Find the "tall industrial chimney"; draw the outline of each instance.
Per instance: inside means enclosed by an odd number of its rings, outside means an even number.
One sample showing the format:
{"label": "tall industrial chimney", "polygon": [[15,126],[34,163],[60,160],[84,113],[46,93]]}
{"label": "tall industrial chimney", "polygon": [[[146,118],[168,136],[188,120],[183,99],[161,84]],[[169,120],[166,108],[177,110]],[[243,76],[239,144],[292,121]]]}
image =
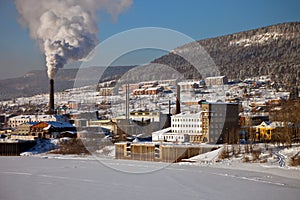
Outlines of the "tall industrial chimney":
{"label": "tall industrial chimney", "polygon": [[49,101],[49,114],[54,114],[54,80],[52,79],[50,79],[50,86]]}
{"label": "tall industrial chimney", "polygon": [[126,108],[125,115],[127,121],[129,118],[129,84],[126,84],[126,101],[125,99],[126,103],[125,101],[126,105],[125,110]]}
{"label": "tall industrial chimney", "polygon": [[177,83],[177,87],[176,98],[176,107],[175,114],[177,114],[181,113],[180,102],[180,87],[179,83]]}

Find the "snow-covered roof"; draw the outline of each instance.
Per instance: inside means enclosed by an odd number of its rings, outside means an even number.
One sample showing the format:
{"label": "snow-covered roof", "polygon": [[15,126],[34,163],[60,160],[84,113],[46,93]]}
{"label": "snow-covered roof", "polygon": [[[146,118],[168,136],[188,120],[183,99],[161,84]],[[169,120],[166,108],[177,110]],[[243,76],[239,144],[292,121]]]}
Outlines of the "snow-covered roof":
{"label": "snow-covered roof", "polygon": [[9,118],[12,119],[16,119],[14,120],[25,119],[36,119],[40,120],[47,121],[47,119],[56,119],[58,121],[65,119],[65,116],[57,115],[19,115],[17,116]]}
{"label": "snow-covered roof", "polygon": [[133,91],[145,91],[145,89],[136,89]]}
{"label": "snow-covered roof", "polygon": [[171,116],[171,118],[188,118],[186,117],[191,118],[199,118],[201,114],[201,112],[193,113],[185,112],[187,113],[183,112],[181,113],[180,113],[176,115]]}
{"label": "snow-covered roof", "polygon": [[78,134],[76,132],[72,131],[63,131],[65,132],[61,132],[63,133],[76,134]]}
{"label": "snow-covered roof", "polygon": [[161,135],[169,132],[170,134],[172,129],[173,128],[169,127],[164,129],[151,133],[154,135]]}
{"label": "snow-covered roof", "polygon": [[43,128],[43,130],[49,130],[51,126],[50,123],[47,127]]}
{"label": "snow-covered roof", "polygon": [[159,87],[149,87],[151,88],[147,88],[146,91],[155,90],[159,90],[161,88]]}
{"label": "snow-covered roof", "polygon": [[73,125],[67,122],[61,122],[51,121],[47,121],[46,123],[54,127],[59,128],[74,127]]}
{"label": "snow-covered roof", "polygon": [[227,76],[216,76],[212,77],[207,77],[204,79],[220,79],[225,77]]}

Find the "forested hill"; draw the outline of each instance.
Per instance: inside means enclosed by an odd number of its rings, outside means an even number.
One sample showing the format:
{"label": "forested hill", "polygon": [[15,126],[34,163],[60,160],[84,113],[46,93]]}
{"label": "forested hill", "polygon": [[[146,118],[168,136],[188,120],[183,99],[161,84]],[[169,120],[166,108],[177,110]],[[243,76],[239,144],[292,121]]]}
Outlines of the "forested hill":
{"label": "forested hill", "polygon": [[[281,82],[285,84],[289,89],[300,85],[300,22],[290,22],[256,29],[224,36],[208,39],[198,41],[201,46],[205,49],[214,61],[219,70],[221,75],[226,75],[232,79],[243,79],[256,76],[265,75],[270,75],[273,81]],[[189,63],[176,54],[171,53],[155,60],[152,62],[163,64],[174,67],[178,71],[184,74],[186,78],[197,78],[201,77]],[[189,51],[190,44],[177,48],[182,50]],[[190,53],[193,54],[192,50]]]}
{"label": "forested hill", "polygon": [[[292,89],[297,86],[300,87],[300,22],[290,22],[261,28],[209,39],[197,41],[209,54],[217,66],[221,75],[226,75],[231,79],[243,79],[263,75],[270,75],[273,81],[280,82],[287,86],[287,89]],[[49,92],[48,80],[45,70],[28,72],[25,76],[11,79],[0,80],[0,99],[9,99],[24,96],[30,96],[36,94]],[[176,73],[171,73],[169,69],[165,72],[163,67],[156,65],[158,73],[152,66],[144,73],[137,71],[134,75],[134,72],[126,74],[132,78],[137,78],[143,79],[143,74],[149,77],[157,78],[161,75],[171,78],[175,75],[182,74],[187,78],[201,78],[201,74],[199,74],[195,68],[181,57],[171,52],[167,55],[160,57],[152,62],[169,66],[175,69]],[[61,91],[65,89],[72,88],[78,69],[62,69],[56,76],[55,85],[56,91]],[[103,80],[107,80],[120,77],[133,68],[133,66],[123,66],[119,67],[109,67],[104,74]],[[196,45],[191,44],[187,44],[177,48],[191,55],[196,54],[191,47]],[[91,68],[87,72],[93,73],[99,68]],[[148,75],[152,73],[153,77]]]}
{"label": "forested hill", "polygon": [[[6,79],[4,80],[0,80],[0,100],[6,100],[24,96],[30,96],[49,92],[49,80],[47,76],[46,70],[36,70],[27,73],[22,77]],[[113,67],[104,68],[102,67],[92,67],[83,69],[86,74],[101,74],[103,73],[102,77],[99,77],[99,80],[105,81],[113,79],[117,79],[129,70],[133,68],[133,66],[115,66]],[[60,69],[56,75],[55,80],[55,91],[62,91],[66,89],[74,88],[74,83],[78,70],[79,69]],[[103,72],[101,71],[106,70]]]}

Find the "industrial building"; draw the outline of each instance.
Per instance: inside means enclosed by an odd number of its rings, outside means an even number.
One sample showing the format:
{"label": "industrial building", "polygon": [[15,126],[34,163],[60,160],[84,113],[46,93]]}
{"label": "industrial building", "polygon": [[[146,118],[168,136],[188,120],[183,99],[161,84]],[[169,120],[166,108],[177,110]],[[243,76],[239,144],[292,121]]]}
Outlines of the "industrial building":
{"label": "industrial building", "polygon": [[201,116],[202,126],[203,142],[215,143],[219,143],[228,142],[229,137],[231,137],[237,130],[239,126],[239,104],[235,103],[226,103],[220,102],[210,103],[205,101],[200,103],[201,107]]}
{"label": "industrial building", "polygon": [[173,142],[178,143],[184,142],[195,143],[220,143],[227,142],[227,140],[233,134],[238,131],[239,123],[239,105],[234,103],[226,103],[220,102],[210,103],[205,101],[200,103],[201,108],[201,112],[195,113],[182,113],[175,115],[171,116],[171,125],[170,129],[166,129],[157,131],[152,134],[152,140],[155,141]]}

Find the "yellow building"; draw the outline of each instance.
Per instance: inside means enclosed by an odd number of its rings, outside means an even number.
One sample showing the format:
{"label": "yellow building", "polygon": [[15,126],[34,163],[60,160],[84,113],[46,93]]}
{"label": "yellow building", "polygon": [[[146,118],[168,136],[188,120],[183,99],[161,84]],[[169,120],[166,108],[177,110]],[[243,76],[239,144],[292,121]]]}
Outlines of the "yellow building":
{"label": "yellow building", "polygon": [[272,135],[272,133],[275,128],[275,127],[272,126],[270,122],[262,122],[260,125],[256,126],[256,136],[255,140],[261,142],[271,141]]}

